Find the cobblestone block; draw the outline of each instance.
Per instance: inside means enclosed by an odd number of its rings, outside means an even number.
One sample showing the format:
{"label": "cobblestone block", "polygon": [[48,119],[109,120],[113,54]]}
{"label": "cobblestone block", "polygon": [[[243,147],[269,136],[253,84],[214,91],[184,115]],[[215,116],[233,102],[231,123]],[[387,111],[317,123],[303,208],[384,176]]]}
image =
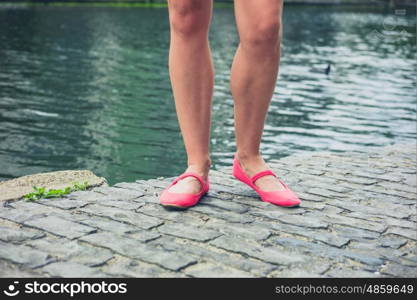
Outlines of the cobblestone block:
{"label": "cobblestone block", "polygon": [[319,219],[316,215],[312,215],[307,214],[303,215],[285,215],[281,216],[279,220],[280,222],[289,224],[297,226],[310,228],[321,229],[327,229],[329,225],[327,222],[324,222]]}
{"label": "cobblestone block", "polygon": [[136,240],[143,242],[147,242],[158,238],[162,235],[158,233],[153,231],[143,230],[136,230],[138,231],[130,232],[124,236],[126,236],[135,240]]}
{"label": "cobblestone block", "polygon": [[224,234],[235,236],[239,236],[244,238],[256,240],[265,240],[271,235],[271,231],[256,225],[252,223],[248,224],[230,224],[224,221],[216,221],[210,220],[204,225],[219,231]]}
{"label": "cobblestone block", "polygon": [[71,193],[67,195],[67,198],[74,200],[80,200],[88,202],[94,202],[99,201],[106,198],[107,197],[103,194],[96,192],[95,189],[103,188],[101,187],[96,187],[96,188],[90,191],[76,191]]}
{"label": "cobblestone block", "polygon": [[121,183],[117,183],[112,187],[127,189],[138,191],[142,193],[144,196],[145,192],[143,188],[143,185],[140,184],[135,182],[119,182]]}
{"label": "cobblestone block", "polygon": [[294,266],[275,271],[271,273],[271,277],[286,278],[304,278],[308,277],[311,278],[318,277],[322,277],[325,272],[329,270],[331,264],[323,260],[316,259],[305,265],[301,266]]}
{"label": "cobblestone block", "polygon": [[407,239],[399,237],[395,235],[384,235],[378,240],[380,245],[383,247],[387,247],[395,249],[397,249],[403,246],[407,243]]}
{"label": "cobblestone block", "polygon": [[277,207],[270,204],[270,209],[251,209],[249,213],[252,215],[259,217],[264,217],[276,221],[280,220],[282,216],[290,215],[294,215],[298,216],[301,215],[306,212],[306,209],[300,207],[290,208],[291,209],[281,207]]}
{"label": "cobblestone block", "polygon": [[121,234],[138,230],[139,229],[135,226],[121,222],[112,220],[104,217],[92,216],[89,218],[87,218],[79,222],[88,226],[100,229],[106,231],[113,232],[119,234]]}
{"label": "cobblestone block", "polygon": [[390,226],[401,227],[409,229],[414,230],[417,228],[417,222],[414,221],[412,217],[414,216],[410,216],[409,220],[400,219],[392,218],[387,218],[389,217],[384,218],[381,221]]}
{"label": "cobblestone block", "polygon": [[320,203],[309,201],[304,200],[301,205],[300,207],[301,207],[307,210],[317,210],[322,211],[326,206],[326,204],[322,203]]}
{"label": "cobblestone block", "polygon": [[81,209],[81,211],[94,215],[106,217],[110,218],[116,221],[125,222],[139,227],[145,229],[149,229],[160,225],[164,222],[156,218],[132,211],[116,208],[98,205],[94,204],[90,204],[90,205]]}
{"label": "cobblestone block", "polygon": [[225,278],[229,277],[234,278],[244,278],[255,277],[251,274],[243,271],[225,267],[220,264],[216,265],[211,263],[202,263],[194,265],[187,268],[184,272],[189,275],[193,277],[206,278]]}
{"label": "cobblestone block", "polygon": [[44,277],[45,275],[37,270],[27,269],[20,265],[0,259],[0,278],[25,278]]}
{"label": "cobblestone block", "polygon": [[22,228],[20,228],[0,227],[0,240],[7,242],[15,243],[20,242],[31,239],[36,239],[41,238],[45,236],[45,233],[31,230],[27,230]]}
{"label": "cobblestone block", "polygon": [[417,269],[417,256],[414,254],[405,254],[398,260],[398,264],[407,266],[416,267]]}
{"label": "cobblestone block", "polygon": [[33,211],[21,209],[17,209],[11,208],[7,207],[9,208],[4,208],[0,209],[0,218],[12,221],[17,223],[21,223],[24,221],[35,218],[44,216],[46,214],[43,212]]}
{"label": "cobblestone block", "polygon": [[79,278],[100,277],[105,277],[103,273],[99,272],[99,270],[80,264],[72,262],[57,262],[46,265],[41,270],[48,273],[53,277],[66,277]]}
{"label": "cobblestone block", "polygon": [[296,249],[298,251],[305,253],[310,253],[317,256],[324,257],[335,260],[339,260],[342,258],[347,258],[372,266],[380,266],[383,264],[383,260],[377,257],[372,256],[372,253],[364,254],[359,252],[355,252],[347,250],[328,247],[319,244],[298,240],[290,238],[276,238],[272,241],[284,247],[288,247]]}
{"label": "cobblestone block", "polygon": [[248,211],[250,209],[246,206],[232,201],[222,200],[224,199],[218,199],[211,197],[204,197],[201,202],[202,205],[206,205],[215,207],[229,211],[232,211],[238,213],[244,213]]}
{"label": "cobblestone block", "polygon": [[159,196],[153,195],[145,195],[145,196],[135,199],[131,200],[140,203],[145,203],[143,204],[151,203],[155,204],[160,205],[160,201],[158,197]]}
{"label": "cobblestone block", "polygon": [[141,203],[133,201],[129,201],[111,200],[106,199],[104,200],[99,202],[99,205],[104,206],[114,207],[126,210],[134,210],[138,209],[146,203]]}
{"label": "cobblestone block", "polygon": [[217,247],[230,251],[247,255],[260,260],[270,263],[281,265],[286,265],[294,263],[301,263],[307,259],[302,255],[295,255],[292,253],[278,249],[264,247],[259,244],[255,245],[245,242],[240,239],[231,237],[222,236],[210,242],[209,243]]}
{"label": "cobblestone block", "polygon": [[388,234],[393,234],[401,236],[412,240],[417,241],[417,232],[414,228],[414,230],[397,227],[391,227],[385,232]]}
{"label": "cobblestone block", "polygon": [[368,214],[373,215],[382,215],[394,217],[399,218],[407,218],[413,213],[409,210],[405,210],[401,209],[401,207],[397,205],[394,210],[391,210],[392,207],[388,204],[385,205],[389,208],[388,209],[382,208],[366,205],[361,205],[352,202],[348,203],[345,201],[333,200],[327,204],[334,206],[353,212],[359,212]]}
{"label": "cobblestone block", "polygon": [[[394,201],[389,201],[386,196],[381,197],[378,193],[372,193],[372,195],[366,202],[366,207],[365,212],[376,215],[383,215],[388,216],[392,218],[398,218],[400,219],[405,218],[409,218],[412,214],[416,212],[417,207],[416,206],[417,200],[412,205],[406,204],[408,205],[402,205],[398,202],[394,203]],[[364,202],[360,204],[365,204]]]}
{"label": "cobblestone block", "polygon": [[376,272],[371,272],[363,270],[358,269],[342,268],[338,267],[340,268],[335,268],[328,271],[325,274],[326,277],[332,277],[339,278],[343,277],[356,278],[371,278],[380,277],[378,273]]}
{"label": "cobblestone block", "polygon": [[56,207],[62,209],[68,210],[82,207],[87,205],[88,203],[87,201],[83,200],[75,200],[68,198],[63,198],[55,199],[51,199],[39,200],[38,203],[48,206]]}
{"label": "cobblestone block", "polygon": [[326,198],[326,197],[310,194],[307,192],[298,192],[297,194],[300,199],[305,201],[320,202],[327,201]]}
{"label": "cobblestone block", "polygon": [[44,213],[42,214],[61,216],[63,217],[72,215],[72,212],[62,209],[56,207],[48,206],[35,202],[27,201],[23,200],[19,200],[19,201],[14,202],[10,205],[14,208],[20,210],[33,211],[37,213]]}
{"label": "cobblestone block", "polygon": [[251,259],[247,257],[243,258],[241,255],[225,251],[221,249],[217,251],[217,249],[213,247],[213,249],[205,244],[201,245],[197,245],[193,243],[188,243],[186,244],[177,242],[172,238],[165,236],[150,242],[150,244],[172,251],[180,251],[196,257],[202,257],[204,261],[208,260],[214,262],[222,262],[225,266],[229,266],[233,268],[252,273],[255,275],[264,277],[272,271],[276,269],[277,267],[271,264]]}
{"label": "cobblestone block", "polygon": [[181,224],[177,224],[173,223],[169,224],[167,223],[157,228],[159,229],[157,230],[162,233],[188,239],[193,240],[204,242],[211,240],[221,235],[221,233],[215,230],[199,227],[185,227]]}
{"label": "cobblestone block", "polygon": [[[378,193],[383,195],[387,195],[395,197],[399,197],[411,200],[416,200],[416,195],[413,193],[392,190],[388,188],[384,189],[380,188],[381,189],[378,189]],[[368,191],[372,191],[379,187],[377,186],[373,186],[371,187],[364,187],[364,190]]]}
{"label": "cobblestone block", "polygon": [[23,224],[60,236],[63,236],[72,239],[79,237],[83,235],[91,233],[97,231],[94,228],[84,225],[70,221],[64,219],[56,216],[48,216],[46,217],[27,221]]}
{"label": "cobblestone block", "polygon": [[321,230],[314,230],[307,228],[301,228],[297,226],[286,224],[280,224],[264,222],[257,222],[253,224],[258,224],[269,229],[273,230],[278,233],[287,233],[293,235],[302,236],[306,238],[318,241],[338,248],[342,247],[348,243],[350,239],[339,235],[337,231],[330,232]]}
{"label": "cobblestone block", "polygon": [[415,278],[417,277],[417,268],[415,267],[410,267],[394,263],[390,263],[383,267],[382,267],[380,271],[382,274],[386,274],[390,276],[402,277]]}
{"label": "cobblestone block", "polygon": [[380,172],[376,174],[374,169],[369,169],[365,171],[363,170],[354,170],[350,172],[349,173],[354,176],[363,177],[373,179],[379,179],[388,181],[393,182],[399,182],[401,181],[401,177],[387,176],[382,175],[386,173],[386,171],[382,170],[376,172]]}
{"label": "cobblestone block", "polygon": [[159,204],[147,203],[136,211],[146,215],[155,217],[163,220],[167,220],[189,224],[190,223],[196,226],[203,225],[206,221],[200,217],[194,215],[193,212],[187,211],[168,211]]}
{"label": "cobblestone block", "polygon": [[115,259],[104,266],[100,269],[105,273],[111,275],[115,277],[124,277],[143,278],[168,277],[181,277],[176,273],[170,272],[158,266],[142,262],[142,261],[132,259],[123,257],[117,255]]}
{"label": "cobblestone block", "polygon": [[95,266],[102,265],[113,257],[113,253],[107,249],[100,248],[91,246],[87,244],[83,244],[77,241],[69,241],[65,239],[61,238],[62,239],[52,239],[54,240],[40,239],[36,240],[25,243],[36,249],[48,253],[52,258],[53,256],[56,260],[60,260],[71,261],[77,263],[83,264],[89,266]]}
{"label": "cobblestone block", "polygon": [[111,187],[105,186],[107,187],[99,187],[95,189],[95,192],[101,193],[107,196],[106,199],[111,200],[130,200],[138,198],[144,196],[144,192],[141,190],[126,189],[124,188]]}
{"label": "cobblestone block", "polygon": [[190,211],[197,212],[213,217],[225,220],[232,223],[249,223],[253,221],[253,218],[246,213],[244,214],[239,214],[206,206],[200,206],[202,205],[198,206],[195,206],[191,208],[190,207]]}
{"label": "cobblestone block", "polygon": [[117,253],[133,258],[135,258],[149,263],[153,263],[173,271],[177,271],[189,265],[196,263],[197,261],[193,258],[173,252],[166,251],[153,247],[148,246],[139,241],[137,241],[125,236],[118,236],[113,234],[103,233],[97,233],[80,238],[82,240],[95,245],[111,249]]}
{"label": "cobblestone block", "polygon": [[415,188],[416,190],[417,186],[417,177],[414,173],[413,175],[407,175],[406,174],[404,183]]}
{"label": "cobblestone block", "polygon": [[68,212],[60,209],[46,206],[39,204],[23,201],[17,201],[12,204],[13,206],[0,209],[0,218],[6,219],[18,223],[22,223],[25,221],[44,217],[48,215],[53,215],[62,217],[71,215]]}
{"label": "cobblestone block", "polygon": [[332,176],[332,178],[347,182],[350,184],[356,184],[364,186],[370,186],[375,184],[379,181],[378,180],[370,178],[360,177],[348,176],[344,175],[340,175],[333,173]]}
{"label": "cobblestone block", "polygon": [[[347,194],[330,191],[321,187],[320,188],[316,187],[312,188],[310,188],[306,191],[310,194],[328,198],[336,198],[336,199],[340,198],[344,198],[349,197]],[[314,185],[317,186],[317,183]]]}
{"label": "cobblestone block", "polygon": [[257,199],[259,199],[255,191],[252,190],[242,185],[244,184],[240,184],[239,186],[234,185],[236,186],[231,187],[219,185],[210,185],[210,190],[209,195],[221,195],[224,197],[228,197],[240,196],[249,197]]}
{"label": "cobblestone block", "polygon": [[384,232],[386,230],[387,226],[383,224],[364,220],[355,218],[351,218],[340,215],[326,215],[322,220],[324,221],[322,222],[326,222],[329,224],[338,224],[361,229],[365,229],[369,231],[374,231],[380,233]]}
{"label": "cobblestone block", "polygon": [[51,261],[51,257],[47,253],[39,251],[23,245],[15,245],[10,243],[0,242],[0,259],[5,259],[5,260],[31,268],[39,267]]}
{"label": "cobblestone block", "polygon": [[393,182],[388,182],[390,183],[383,184],[379,184],[374,187],[377,187],[385,190],[394,191],[400,191],[404,192],[408,194],[414,195],[416,198],[417,200],[417,194],[416,187]]}
{"label": "cobblestone block", "polygon": [[272,205],[270,203],[264,202],[258,197],[253,197],[239,196],[235,196],[233,200],[235,202],[240,203],[249,207],[254,208],[267,209],[272,207]]}
{"label": "cobblestone block", "polygon": [[352,240],[363,241],[373,240],[377,239],[380,235],[380,234],[376,232],[363,229],[355,228],[347,226],[340,225],[336,225],[332,225],[333,230],[337,232],[340,236],[344,237],[349,238]]}

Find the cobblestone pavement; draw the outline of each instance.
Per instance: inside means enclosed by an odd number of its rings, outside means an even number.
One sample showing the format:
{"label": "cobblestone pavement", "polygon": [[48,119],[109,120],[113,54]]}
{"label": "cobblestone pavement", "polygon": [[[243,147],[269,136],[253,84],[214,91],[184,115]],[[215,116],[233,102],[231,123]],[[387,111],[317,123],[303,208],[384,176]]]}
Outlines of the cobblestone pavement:
{"label": "cobblestone pavement", "polygon": [[0,277],[46,276],[59,277],[417,277],[416,232],[417,217],[416,208],[416,144],[399,144],[381,148],[369,153],[346,152],[342,153],[319,152],[293,156],[270,162],[270,166],[303,200],[301,207],[291,209],[277,207],[259,200],[255,193],[231,177],[231,167],[211,173],[211,191],[198,205],[186,211],[167,211],[158,204],[158,194],[173,178],[145,180],[119,183],[110,187],[99,187],[89,191],[75,192],[64,198],[29,202],[22,200],[5,203],[0,209]]}

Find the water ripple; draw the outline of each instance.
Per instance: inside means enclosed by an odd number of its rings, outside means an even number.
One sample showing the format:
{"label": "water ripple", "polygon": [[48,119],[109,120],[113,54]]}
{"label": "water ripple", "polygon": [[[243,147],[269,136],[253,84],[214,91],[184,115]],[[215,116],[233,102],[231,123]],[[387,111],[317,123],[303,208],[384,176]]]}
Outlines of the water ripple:
{"label": "water ripple", "polygon": [[[173,176],[183,171],[186,162],[184,148],[175,113],[168,70],[169,27],[166,9],[57,8],[19,9],[8,7],[0,10],[0,126],[0,180],[32,173],[66,169],[89,169],[113,183],[160,176]],[[278,158],[300,152],[324,150],[333,151],[365,151],[369,147],[416,139],[416,67],[415,14],[401,17],[386,30],[382,24],[393,22],[389,13],[377,9],[325,8],[287,6],[284,15],[284,36],[279,78],[272,100],[263,138],[262,151],[267,159]],[[230,68],[238,40],[232,9],[227,8],[215,9],[210,38],[216,72],[213,105],[213,124],[211,142],[214,168],[230,165],[235,149],[233,110],[233,100],[229,90]],[[332,69],[328,76],[324,71],[329,63]]]}

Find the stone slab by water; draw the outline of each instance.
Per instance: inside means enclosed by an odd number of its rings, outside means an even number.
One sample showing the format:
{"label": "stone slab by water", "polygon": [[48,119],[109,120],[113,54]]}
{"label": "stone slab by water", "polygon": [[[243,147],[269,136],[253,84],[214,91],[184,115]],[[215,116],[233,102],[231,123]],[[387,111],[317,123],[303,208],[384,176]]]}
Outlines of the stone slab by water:
{"label": "stone slab by water", "polygon": [[16,200],[33,191],[33,186],[44,187],[47,189],[63,189],[68,186],[72,187],[75,182],[79,183],[83,183],[86,181],[89,183],[87,187],[93,187],[107,185],[106,179],[102,177],[97,176],[88,170],[62,170],[64,171],[59,171],[27,175],[9,180],[0,182],[0,201]]}
{"label": "stone slab by water", "polygon": [[0,276],[89,277],[417,277],[416,149],[415,144],[397,144],[365,153],[349,152],[340,153],[320,152],[291,156],[270,162],[271,167],[304,200],[299,208],[285,209],[260,201],[256,194],[231,176],[231,167],[211,172],[211,191],[197,206],[185,211],[167,211],[158,204],[158,195],[173,178],[142,180],[130,183],[119,183],[111,187],[96,187],[89,191],[75,192],[59,199],[43,200],[33,203],[22,200],[4,202],[0,210]]}

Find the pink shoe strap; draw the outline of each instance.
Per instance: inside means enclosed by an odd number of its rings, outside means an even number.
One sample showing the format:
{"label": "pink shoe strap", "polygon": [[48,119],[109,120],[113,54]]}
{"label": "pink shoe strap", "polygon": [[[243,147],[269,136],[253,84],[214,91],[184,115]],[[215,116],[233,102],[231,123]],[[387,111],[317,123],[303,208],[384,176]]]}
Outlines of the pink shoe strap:
{"label": "pink shoe strap", "polygon": [[203,178],[199,175],[193,172],[184,172],[184,173],[180,175],[174,180],[173,184],[175,184],[180,180],[187,177],[193,177],[197,179],[200,183],[203,190],[204,189],[206,185],[203,180]]}
{"label": "pink shoe strap", "polygon": [[277,177],[275,173],[270,170],[266,170],[262,171],[256,174],[251,178],[251,182],[254,184],[256,180],[262,177],[266,176],[271,175],[275,177]]}

